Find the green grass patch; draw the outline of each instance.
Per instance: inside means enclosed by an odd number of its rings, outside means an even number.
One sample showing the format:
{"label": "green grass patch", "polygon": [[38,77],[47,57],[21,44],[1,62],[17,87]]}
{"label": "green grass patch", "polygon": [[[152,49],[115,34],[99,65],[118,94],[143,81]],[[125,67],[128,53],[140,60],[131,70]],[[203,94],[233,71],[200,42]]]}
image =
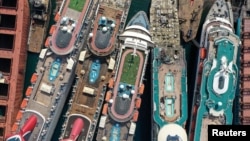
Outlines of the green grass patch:
{"label": "green grass patch", "polygon": [[136,79],[139,66],[140,59],[139,56],[134,56],[131,54],[133,53],[129,54],[125,57],[125,60],[122,72],[121,81],[122,82],[133,85],[135,85],[135,83]]}
{"label": "green grass patch", "polygon": [[81,12],[83,8],[86,1],[87,0],[70,0],[69,7],[70,8],[78,11]]}

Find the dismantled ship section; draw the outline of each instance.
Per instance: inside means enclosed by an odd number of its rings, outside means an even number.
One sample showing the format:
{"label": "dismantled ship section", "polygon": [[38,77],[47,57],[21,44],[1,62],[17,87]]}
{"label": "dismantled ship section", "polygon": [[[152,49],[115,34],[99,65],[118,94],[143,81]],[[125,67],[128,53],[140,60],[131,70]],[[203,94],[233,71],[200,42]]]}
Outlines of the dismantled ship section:
{"label": "dismantled ship section", "polygon": [[0,61],[0,140],[4,140],[5,136],[11,134],[11,125],[15,122],[15,118],[21,104],[25,73],[26,63],[26,46],[28,34],[29,20],[29,6],[27,0],[0,0]]}

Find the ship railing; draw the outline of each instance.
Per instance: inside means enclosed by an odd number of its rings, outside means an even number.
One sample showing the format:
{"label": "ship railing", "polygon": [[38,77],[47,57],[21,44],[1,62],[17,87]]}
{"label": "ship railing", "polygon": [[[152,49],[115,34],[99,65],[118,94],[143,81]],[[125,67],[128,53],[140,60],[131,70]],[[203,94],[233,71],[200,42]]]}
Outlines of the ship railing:
{"label": "ship railing", "polygon": [[67,0],[63,0],[63,1],[59,10],[60,15],[63,9],[64,9],[65,3]]}
{"label": "ship railing", "polygon": [[[144,63],[142,74],[142,76],[146,75],[145,74],[147,64],[148,60],[148,56],[150,55],[148,55],[150,51],[148,50],[145,51],[146,57]],[[140,83],[142,83],[144,78],[144,77],[141,77]]]}

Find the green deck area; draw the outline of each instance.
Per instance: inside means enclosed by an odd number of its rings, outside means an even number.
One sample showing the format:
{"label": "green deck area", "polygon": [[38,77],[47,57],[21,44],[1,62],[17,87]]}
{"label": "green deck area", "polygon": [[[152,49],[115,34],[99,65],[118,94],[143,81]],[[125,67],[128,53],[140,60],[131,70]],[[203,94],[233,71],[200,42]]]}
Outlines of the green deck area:
{"label": "green deck area", "polygon": [[86,1],[87,0],[70,0],[69,7],[70,8],[78,11],[81,12],[83,8]]}
{"label": "green deck area", "polygon": [[136,77],[137,79],[137,74],[139,66],[140,59],[139,56],[135,56],[131,53],[129,54],[125,57],[124,67],[123,65],[123,67],[121,79],[120,81],[128,84],[135,85]]}

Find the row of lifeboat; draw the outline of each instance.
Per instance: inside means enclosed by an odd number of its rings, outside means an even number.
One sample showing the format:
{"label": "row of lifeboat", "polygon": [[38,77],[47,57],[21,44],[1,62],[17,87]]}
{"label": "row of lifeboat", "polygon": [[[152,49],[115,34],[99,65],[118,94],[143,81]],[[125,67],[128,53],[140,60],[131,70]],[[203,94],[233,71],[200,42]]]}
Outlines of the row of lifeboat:
{"label": "row of lifeboat", "polygon": [[[56,28],[56,25],[52,25],[50,28],[49,33],[49,35],[51,35],[55,32]],[[45,42],[44,45],[44,46],[48,48],[50,45],[50,38],[52,37],[47,37]],[[57,22],[58,22],[60,18],[60,14],[58,11],[54,18],[54,21]]]}
{"label": "row of lifeboat", "polygon": [[250,26],[250,19],[245,18],[244,20],[243,18],[243,24],[242,28],[243,32],[242,37],[242,45],[241,62],[241,85],[241,100],[240,98],[241,104],[241,123],[244,125],[250,125],[250,64],[250,51],[249,53],[250,48],[249,47],[250,43],[250,39],[249,35],[250,31],[249,24]]}
{"label": "row of lifeboat", "polygon": [[[197,83],[196,81],[197,90],[195,91],[199,91],[198,87],[199,88],[200,87],[202,78],[202,74],[204,62],[204,58],[205,59],[207,55],[206,55],[207,53],[206,48],[202,47],[201,49],[200,47],[199,60],[198,68],[197,77]],[[189,137],[190,141],[193,141],[194,137],[195,127],[196,123],[196,119],[198,107],[199,106],[195,104],[197,103],[195,103],[192,110],[192,117],[193,117],[191,122],[190,135]]]}
{"label": "row of lifeboat", "polygon": [[[33,87],[33,86],[29,86],[26,90],[25,94],[25,98],[22,101],[21,106],[20,104],[20,109],[17,114],[16,119],[16,121],[12,127],[12,131],[13,133],[16,132],[19,126],[19,123],[22,118],[23,114],[24,111],[27,106],[29,99],[32,93]],[[30,83],[33,85],[36,83],[38,76],[38,74],[37,73],[33,73],[33,74],[30,80]]]}

